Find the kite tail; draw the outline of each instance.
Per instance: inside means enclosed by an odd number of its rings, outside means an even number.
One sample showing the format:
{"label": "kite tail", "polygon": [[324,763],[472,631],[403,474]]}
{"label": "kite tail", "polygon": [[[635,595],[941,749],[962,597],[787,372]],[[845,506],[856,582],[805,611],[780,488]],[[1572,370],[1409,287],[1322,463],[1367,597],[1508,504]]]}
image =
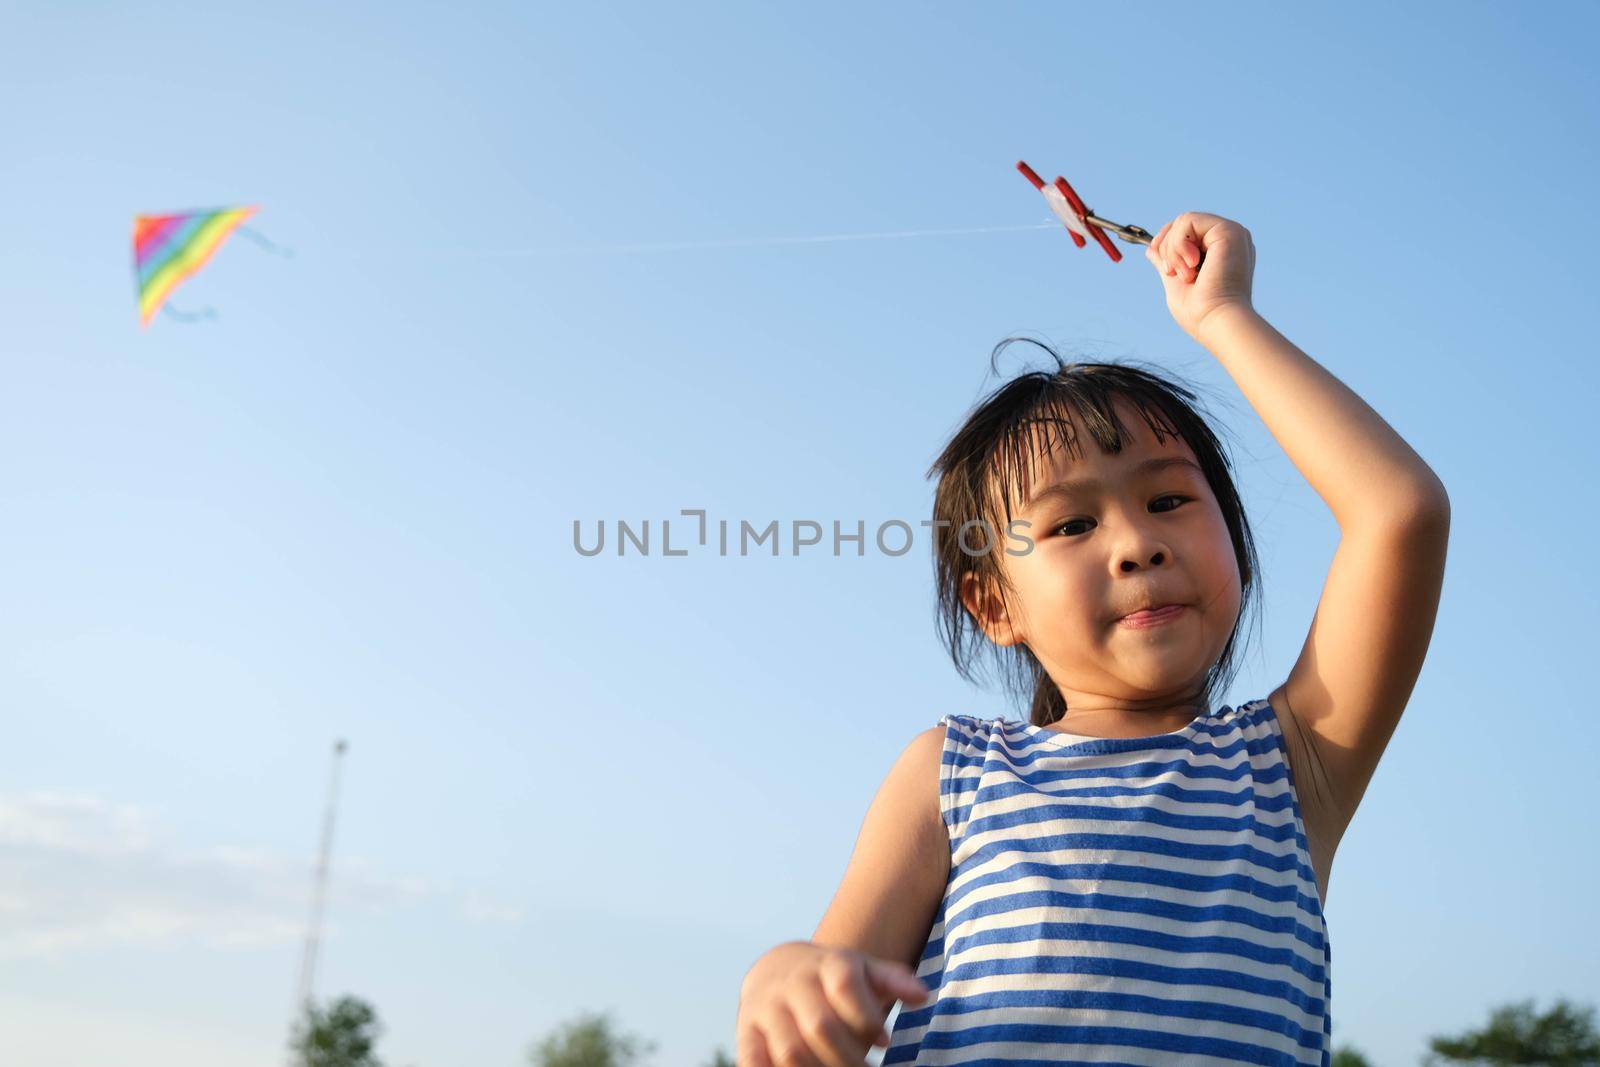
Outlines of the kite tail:
{"label": "kite tail", "polygon": [[168,315],[181,322],[190,323],[217,318],[215,310],[209,306],[196,311],[188,312],[179,311],[169,303],[164,303],[161,309],[162,313]]}
{"label": "kite tail", "polygon": [[286,257],[294,257],[294,249],[276,244],[257,231],[247,226],[240,226],[234,231],[239,235],[247,237],[259,246],[272,253]]}

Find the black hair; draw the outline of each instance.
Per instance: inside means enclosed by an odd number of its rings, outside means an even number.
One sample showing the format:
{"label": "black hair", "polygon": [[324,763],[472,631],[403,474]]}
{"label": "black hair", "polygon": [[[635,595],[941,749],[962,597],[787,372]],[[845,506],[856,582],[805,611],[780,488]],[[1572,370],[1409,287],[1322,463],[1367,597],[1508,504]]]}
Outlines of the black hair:
{"label": "black hair", "polygon": [[[1251,601],[1260,609],[1260,568],[1252,533],[1233,478],[1231,460],[1197,406],[1195,388],[1170,375],[1126,362],[1065,362],[1047,343],[1011,336],[995,347],[990,366],[1007,345],[1022,340],[1044,349],[1056,361],[1057,369],[1028,371],[1001,385],[975,405],[926,475],[937,476],[933,530],[937,628],[961,677],[974,682],[980,652],[994,654],[1005,688],[1014,696],[1031,700],[1030,722],[1044,727],[1062,718],[1067,709],[1059,688],[1024,642],[1002,647],[989,640],[961,596],[970,575],[1009,605],[1012,591],[998,560],[1012,516],[1012,500],[1028,500],[1035,457],[1053,452],[1052,432],[1075,458],[1082,455],[1077,437],[1081,426],[1104,454],[1120,452],[1126,432],[1113,407],[1119,397],[1137,410],[1159,441],[1176,434],[1190,446],[1220,507],[1232,541],[1241,582],[1241,611],[1221,652],[1194,697],[1203,712],[1234,679],[1242,649],[1238,638]],[[967,532],[976,520],[988,532],[991,551],[975,552]]]}

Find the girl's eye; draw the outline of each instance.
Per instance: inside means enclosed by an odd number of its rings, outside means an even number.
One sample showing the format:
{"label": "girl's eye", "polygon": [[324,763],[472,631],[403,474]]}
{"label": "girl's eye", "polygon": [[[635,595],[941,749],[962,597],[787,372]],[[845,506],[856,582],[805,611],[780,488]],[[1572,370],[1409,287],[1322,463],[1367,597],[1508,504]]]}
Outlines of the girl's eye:
{"label": "girl's eye", "polygon": [[[1180,495],[1171,494],[1156,498],[1151,504],[1158,504],[1164,501],[1174,501],[1172,507],[1158,509],[1158,513],[1165,513],[1175,510],[1191,498]],[[1054,528],[1056,533],[1071,537],[1076,536],[1084,530],[1077,533],[1067,532],[1069,527],[1093,521],[1086,519],[1071,519],[1065,520]]]}

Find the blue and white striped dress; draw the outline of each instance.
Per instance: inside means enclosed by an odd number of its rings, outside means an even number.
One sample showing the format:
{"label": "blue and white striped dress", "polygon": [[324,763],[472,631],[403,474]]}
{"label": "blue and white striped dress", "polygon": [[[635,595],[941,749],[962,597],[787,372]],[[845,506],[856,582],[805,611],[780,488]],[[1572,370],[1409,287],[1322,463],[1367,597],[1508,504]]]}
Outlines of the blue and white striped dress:
{"label": "blue and white striped dress", "polygon": [[939,801],[951,844],[951,873],[917,972],[931,994],[921,1006],[900,1005],[883,1066],[992,1063],[1223,1064],[1323,1065],[1330,1060],[1330,955],[1321,904],[1279,723],[1267,699],[1201,715],[1182,730],[1150,737],[1085,740],[1015,720],[947,715]]}

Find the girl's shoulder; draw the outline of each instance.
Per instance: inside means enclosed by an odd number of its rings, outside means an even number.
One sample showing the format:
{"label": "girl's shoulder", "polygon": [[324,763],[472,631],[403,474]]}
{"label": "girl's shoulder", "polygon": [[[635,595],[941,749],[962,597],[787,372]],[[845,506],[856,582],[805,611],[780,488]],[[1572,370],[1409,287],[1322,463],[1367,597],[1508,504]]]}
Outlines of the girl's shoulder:
{"label": "girl's shoulder", "polygon": [[1281,738],[1285,732],[1276,711],[1268,698],[1263,697],[1245,702],[1235,707],[1224,707],[1218,714],[1218,725],[1227,728],[1238,728],[1246,737],[1272,735]]}
{"label": "girl's shoulder", "polygon": [[1026,727],[1022,724],[1002,717],[985,717],[969,714],[951,713],[938,720],[944,731],[944,746],[946,753],[961,753],[980,754],[996,743],[1015,742]]}
{"label": "girl's shoulder", "polygon": [[986,718],[970,714],[953,713],[943,716],[938,723],[945,727],[947,735],[968,736],[990,732],[993,728],[1004,720],[992,717]]}

